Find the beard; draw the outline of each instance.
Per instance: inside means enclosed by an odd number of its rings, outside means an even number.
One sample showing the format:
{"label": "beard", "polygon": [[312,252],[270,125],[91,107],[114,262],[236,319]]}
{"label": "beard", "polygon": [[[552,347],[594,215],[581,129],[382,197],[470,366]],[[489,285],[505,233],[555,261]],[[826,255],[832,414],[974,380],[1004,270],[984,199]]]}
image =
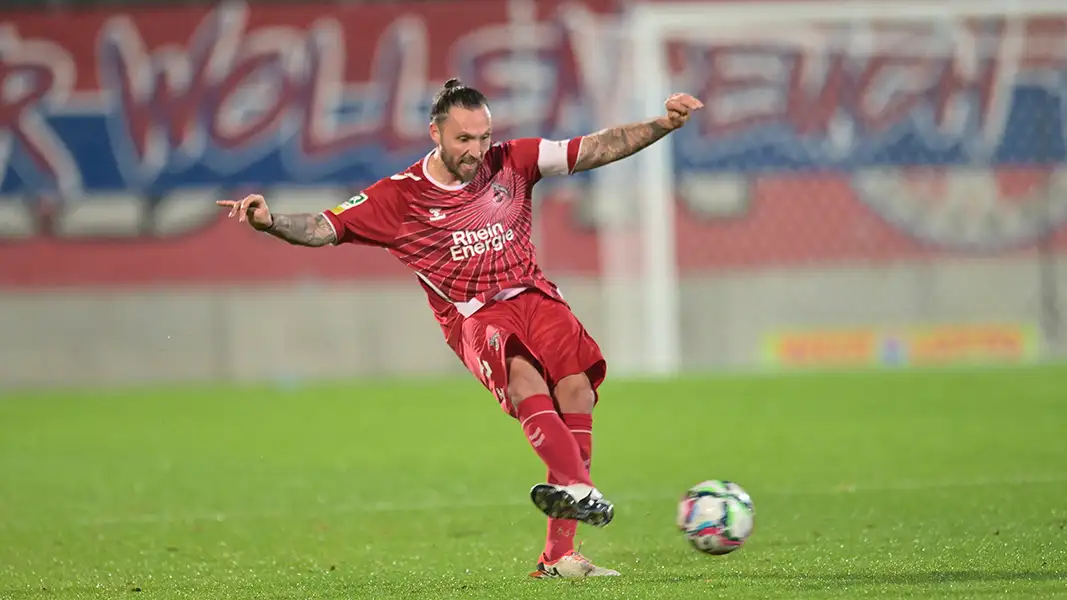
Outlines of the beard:
{"label": "beard", "polygon": [[470,157],[458,157],[449,155],[442,147],[439,153],[443,164],[450,173],[459,180],[466,183],[473,179],[477,171],[479,161]]}

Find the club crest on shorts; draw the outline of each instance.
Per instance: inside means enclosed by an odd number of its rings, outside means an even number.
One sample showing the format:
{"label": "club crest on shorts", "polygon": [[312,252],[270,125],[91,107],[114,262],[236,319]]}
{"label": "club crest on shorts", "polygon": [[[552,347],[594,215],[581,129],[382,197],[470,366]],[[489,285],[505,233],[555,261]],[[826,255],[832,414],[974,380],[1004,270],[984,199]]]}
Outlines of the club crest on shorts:
{"label": "club crest on shorts", "polygon": [[498,331],[493,333],[491,337],[488,339],[487,344],[489,348],[495,351],[500,351],[500,334]]}

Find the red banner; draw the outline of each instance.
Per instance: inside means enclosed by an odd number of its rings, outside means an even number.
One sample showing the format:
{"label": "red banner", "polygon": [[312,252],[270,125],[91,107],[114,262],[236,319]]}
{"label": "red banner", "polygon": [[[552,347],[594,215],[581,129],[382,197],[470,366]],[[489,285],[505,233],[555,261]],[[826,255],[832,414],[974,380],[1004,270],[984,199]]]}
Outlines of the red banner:
{"label": "red banner", "polygon": [[[460,0],[444,2],[358,6],[316,5],[149,9],[124,12],[26,13],[8,19],[0,39],[0,128],[9,142],[0,151],[0,285],[19,287],[161,283],[264,282],[312,278],[410,277],[387,253],[370,249],[296,249],[225,221],[213,200],[259,190],[280,210],[320,211],[376,179],[401,170],[428,150],[426,102],[445,78],[459,76],[491,97],[497,138],[531,135],[560,138],[589,132],[598,103],[613,92],[605,70],[622,69],[617,0],[513,2]],[[863,30],[825,27],[814,14],[812,24],[671,46],[676,86],[700,95],[708,107],[694,125],[671,137],[677,159],[679,264],[684,271],[1024,253],[1046,239],[1067,250],[1064,110],[1067,94],[1059,74],[1067,64],[1064,47],[1043,43],[1067,30],[1062,19],[1022,19],[1023,50],[1007,56],[1004,20],[968,21],[955,38],[938,29],[884,23]],[[538,185],[539,258],[550,275],[596,274],[599,262],[594,212],[584,206],[591,181],[584,175]],[[869,56],[849,57],[849,38],[877,41]]]}

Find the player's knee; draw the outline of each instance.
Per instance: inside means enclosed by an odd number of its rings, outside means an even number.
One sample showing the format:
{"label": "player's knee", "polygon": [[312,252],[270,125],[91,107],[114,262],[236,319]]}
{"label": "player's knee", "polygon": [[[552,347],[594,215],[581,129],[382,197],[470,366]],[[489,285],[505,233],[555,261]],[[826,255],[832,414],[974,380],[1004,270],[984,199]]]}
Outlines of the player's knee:
{"label": "player's knee", "polygon": [[565,414],[592,414],[595,402],[595,395],[588,377],[583,372],[565,377],[556,385],[555,395],[560,411]]}
{"label": "player's knee", "polygon": [[549,394],[548,386],[539,371],[529,360],[522,356],[513,356],[508,359],[508,398],[515,407],[524,400],[532,396]]}

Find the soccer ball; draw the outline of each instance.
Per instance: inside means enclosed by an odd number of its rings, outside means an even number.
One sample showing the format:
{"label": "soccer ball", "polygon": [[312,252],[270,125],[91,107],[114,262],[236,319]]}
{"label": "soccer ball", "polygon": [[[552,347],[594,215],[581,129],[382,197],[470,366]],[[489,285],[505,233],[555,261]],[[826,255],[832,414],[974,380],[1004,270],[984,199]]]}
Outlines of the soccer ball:
{"label": "soccer ball", "polygon": [[677,524],[693,547],[704,553],[715,555],[727,554],[740,548],[752,533],[754,521],[754,508],[752,500],[746,491],[735,483],[723,480],[708,480],[691,487],[678,503]]}

